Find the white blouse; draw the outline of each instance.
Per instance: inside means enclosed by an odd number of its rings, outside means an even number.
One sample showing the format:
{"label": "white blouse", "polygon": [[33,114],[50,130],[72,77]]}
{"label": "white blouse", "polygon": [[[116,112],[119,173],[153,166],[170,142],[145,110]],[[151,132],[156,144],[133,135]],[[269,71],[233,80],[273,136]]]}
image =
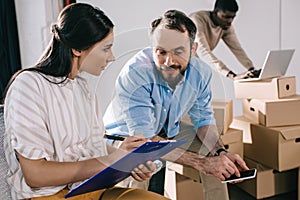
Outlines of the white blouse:
{"label": "white blouse", "polygon": [[50,161],[64,162],[85,160],[96,157],[107,155],[106,142],[103,138],[104,130],[101,113],[95,95],[90,92],[87,82],[83,77],[79,75],[73,80],[69,79],[65,82],[61,84],[50,83],[46,78],[54,82],[58,82],[64,79],[42,75],[36,72],[27,72],[22,73],[18,76],[10,87],[5,102],[5,110],[4,117],[6,129],[6,135],[4,143],[5,153],[10,169],[8,182],[12,189],[12,195],[14,199],[19,199],[51,195],[61,190],[65,185],[54,187],[32,188],[26,184],[18,161],[15,155],[15,151],[27,158],[32,159],[39,159],[43,158]]}

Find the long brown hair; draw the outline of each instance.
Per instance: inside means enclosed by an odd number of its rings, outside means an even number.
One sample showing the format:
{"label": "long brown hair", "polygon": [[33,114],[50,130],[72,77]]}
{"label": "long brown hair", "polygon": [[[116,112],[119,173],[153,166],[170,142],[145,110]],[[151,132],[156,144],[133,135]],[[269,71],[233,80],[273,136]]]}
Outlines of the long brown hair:
{"label": "long brown hair", "polygon": [[[81,50],[85,50],[89,48],[106,37],[114,26],[111,20],[105,15],[103,11],[96,7],[83,3],[75,3],[67,6],[60,12],[57,23],[51,25],[53,36],[46,50],[38,61],[34,66],[18,71],[10,80],[6,89],[5,94],[12,83],[17,76],[24,71],[34,71],[39,73],[50,82],[57,84],[64,82],[66,80],[72,69],[72,49]],[[56,77],[66,77],[60,83],[55,83],[45,77],[44,75],[48,75]]]}

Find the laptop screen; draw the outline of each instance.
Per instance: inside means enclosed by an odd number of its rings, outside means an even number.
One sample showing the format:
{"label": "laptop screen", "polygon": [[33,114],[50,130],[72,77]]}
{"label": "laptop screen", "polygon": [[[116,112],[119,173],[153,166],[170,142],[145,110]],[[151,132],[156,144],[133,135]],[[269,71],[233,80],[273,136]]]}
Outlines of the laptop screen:
{"label": "laptop screen", "polygon": [[288,49],[286,50],[272,50],[268,51],[268,53],[264,62],[261,73],[260,74],[259,79],[263,79],[281,76],[284,76],[286,72],[292,57],[295,50],[293,49]]}

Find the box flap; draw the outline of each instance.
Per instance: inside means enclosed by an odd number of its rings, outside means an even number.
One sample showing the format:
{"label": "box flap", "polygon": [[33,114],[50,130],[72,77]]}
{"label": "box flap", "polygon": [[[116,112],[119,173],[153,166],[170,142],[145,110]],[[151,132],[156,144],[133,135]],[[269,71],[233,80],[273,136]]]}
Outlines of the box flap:
{"label": "box flap", "polygon": [[293,139],[300,138],[300,125],[296,125],[298,126],[288,126],[272,128],[272,129],[277,131],[281,133],[281,134],[285,140],[289,140]]}
{"label": "box flap", "polygon": [[221,135],[222,142],[223,140],[224,145],[227,145],[238,142],[242,142],[243,140],[243,131],[239,129],[237,129],[229,128],[227,132],[225,133],[227,134]]}
{"label": "box flap", "polygon": [[245,161],[249,168],[255,168],[258,170],[256,171],[261,171],[272,170],[272,169],[266,166],[251,159],[246,157],[244,157],[244,161]]}
{"label": "box flap", "polygon": [[281,102],[294,101],[299,101],[300,99],[300,95],[298,94],[295,95],[279,99],[260,99],[259,101],[263,102],[264,103],[277,103]]}
{"label": "box flap", "polygon": [[199,171],[189,166],[182,165],[177,163],[175,163],[168,161],[166,167],[170,170],[172,170],[179,174],[189,178],[196,181],[201,182],[200,177]]}
{"label": "box flap", "polygon": [[224,107],[222,108],[226,107],[227,104],[231,104],[233,100],[231,99],[212,99],[211,103],[212,107]]}

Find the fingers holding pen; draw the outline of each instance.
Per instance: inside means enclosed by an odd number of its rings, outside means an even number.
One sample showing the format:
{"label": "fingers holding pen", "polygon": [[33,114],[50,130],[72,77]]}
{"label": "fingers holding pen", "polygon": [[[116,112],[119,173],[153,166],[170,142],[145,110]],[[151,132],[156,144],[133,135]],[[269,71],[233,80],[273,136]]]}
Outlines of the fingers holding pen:
{"label": "fingers holding pen", "polygon": [[143,136],[139,135],[134,135],[136,136],[130,136],[125,138],[120,147],[122,149],[127,151],[131,151],[136,148],[145,143],[146,142],[152,141],[148,139]]}

